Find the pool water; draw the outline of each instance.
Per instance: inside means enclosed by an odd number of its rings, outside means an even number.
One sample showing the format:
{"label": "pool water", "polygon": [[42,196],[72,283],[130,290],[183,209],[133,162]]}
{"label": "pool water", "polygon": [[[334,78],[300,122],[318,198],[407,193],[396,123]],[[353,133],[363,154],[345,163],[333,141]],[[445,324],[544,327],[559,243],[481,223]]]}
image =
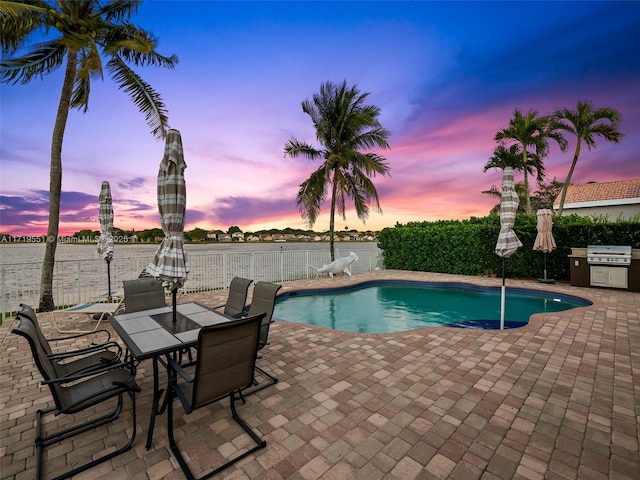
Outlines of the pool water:
{"label": "pool water", "polygon": [[[311,290],[286,293],[278,297],[274,312],[275,319],[321,326],[337,330],[360,333],[391,333],[426,327],[442,326],[468,328],[499,329],[500,317],[500,288],[478,286],[460,283],[438,283],[395,281],[377,281],[340,289]],[[591,305],[590,301],[581,298],[549,292],[512,288],[506,288],[505,328],[515,328],[527,324],[531,315],[544,312],[556,312]]]}

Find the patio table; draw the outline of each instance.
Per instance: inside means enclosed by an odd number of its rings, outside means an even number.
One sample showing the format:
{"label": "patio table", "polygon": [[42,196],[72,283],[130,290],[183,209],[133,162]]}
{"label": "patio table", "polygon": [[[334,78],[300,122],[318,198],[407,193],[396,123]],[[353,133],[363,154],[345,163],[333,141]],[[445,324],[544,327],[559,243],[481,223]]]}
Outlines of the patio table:
{"label": "patio table", "polygon": [[153,399],[146,444],[148,450],[151,446],[156,416],[165,409],[159,407],[164,389],[160,389],[158,361],[166,365],[162,358],[174,355],[183,350],[197,346],[198,334],[201,327],[231,321],[233,319],[194,302],[177,305],[176,322],[173,321],[173,310],[170,306],[135,312],[116,315],[110,317],[110,322],[126,346],[133,360],[137,362],[149,359],[153,360]]}

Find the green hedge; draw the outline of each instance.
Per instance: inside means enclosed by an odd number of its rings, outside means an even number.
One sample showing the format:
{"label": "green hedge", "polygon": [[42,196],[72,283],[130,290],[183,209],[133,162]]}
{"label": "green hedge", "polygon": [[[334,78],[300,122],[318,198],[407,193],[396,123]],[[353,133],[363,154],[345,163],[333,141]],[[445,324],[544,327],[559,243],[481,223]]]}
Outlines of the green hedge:
{"label": "green hedge", "polygon": [[[499,215],[492,215],[487,217],[458,221],[415,222],[384,229],[379,233],[378,244],[383,254],[386,268],[468,275],[502,274],[502,258],[497,256],[494,251],[500,228]],[[547,255],[547,267],[548,277],[560,280],[570,280],[570,266],[568,257],[571,253],[571,248],[585,248],[591,244],[630,245],[634,248],[640,248],[640,223],[636,221],[608,223],[602,220],[572,215],[554,218],[553,234],[557,245],[557,249]],[[537,216],[520,214],[516,219],[514,230],[523,245],[514,255],[506,260],[506,276],[516,278],[535,278],[543,276],[544,254],[532,248],[537,234]]]}

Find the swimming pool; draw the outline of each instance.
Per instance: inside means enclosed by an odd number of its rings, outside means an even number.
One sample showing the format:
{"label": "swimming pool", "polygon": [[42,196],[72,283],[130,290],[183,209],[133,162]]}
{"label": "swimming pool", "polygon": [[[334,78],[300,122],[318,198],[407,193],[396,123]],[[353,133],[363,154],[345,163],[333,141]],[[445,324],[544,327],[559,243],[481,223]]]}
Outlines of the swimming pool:
{"label": "swimming pool", "polygon": [[[464,283],[397,281],[371,281],[345,288],[309,290],[288,292],[278,297],[274,312],[274,319],[321,326],[337,330],[360,333],[389,333],[405,331],[417,328],[439,326],[467,328],[498,329],[500,316],[500,288],[478,286]],[[507,288],[505,314],[505,328],[516,328],[527,324],[531,315],[543,312],[556,312],[591,305],[590,301],[577,297],[550,292],[516,288]]]}

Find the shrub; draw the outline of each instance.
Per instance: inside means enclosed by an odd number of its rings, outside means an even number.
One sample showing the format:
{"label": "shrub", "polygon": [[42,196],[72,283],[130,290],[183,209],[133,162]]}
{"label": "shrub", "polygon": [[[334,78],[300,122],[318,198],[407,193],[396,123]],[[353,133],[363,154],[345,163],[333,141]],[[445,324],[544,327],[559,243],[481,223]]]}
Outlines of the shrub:
{"label": "shrub", "polygon": [[[502,258],[496,255],[494,251],[500,228],[500,220],[498,214],[481,218],[473,217],[467,220],[453,220],[429,222],[413,222],[383,229],[378,236],[378,244],[383,254],[386,268],[468,275],[502,274]],[[571,215],[554,218],[553,234],[557,245],[555,250],[547,254],[547,277],[562,280],[570,280],[570,265],[568,257],[572,248],[584,248],[592,244],[630,245],[634,248],[640,248],[640,221],[620,221],[612,223],[602,219]],[[537,215],[518,214],[516,218],[514,229],[523,246],[511,257],[506,260],[506,275],[515,278],[535,278],[543,275],[544,256],[542,252],[532,250],[537,234]]]}

